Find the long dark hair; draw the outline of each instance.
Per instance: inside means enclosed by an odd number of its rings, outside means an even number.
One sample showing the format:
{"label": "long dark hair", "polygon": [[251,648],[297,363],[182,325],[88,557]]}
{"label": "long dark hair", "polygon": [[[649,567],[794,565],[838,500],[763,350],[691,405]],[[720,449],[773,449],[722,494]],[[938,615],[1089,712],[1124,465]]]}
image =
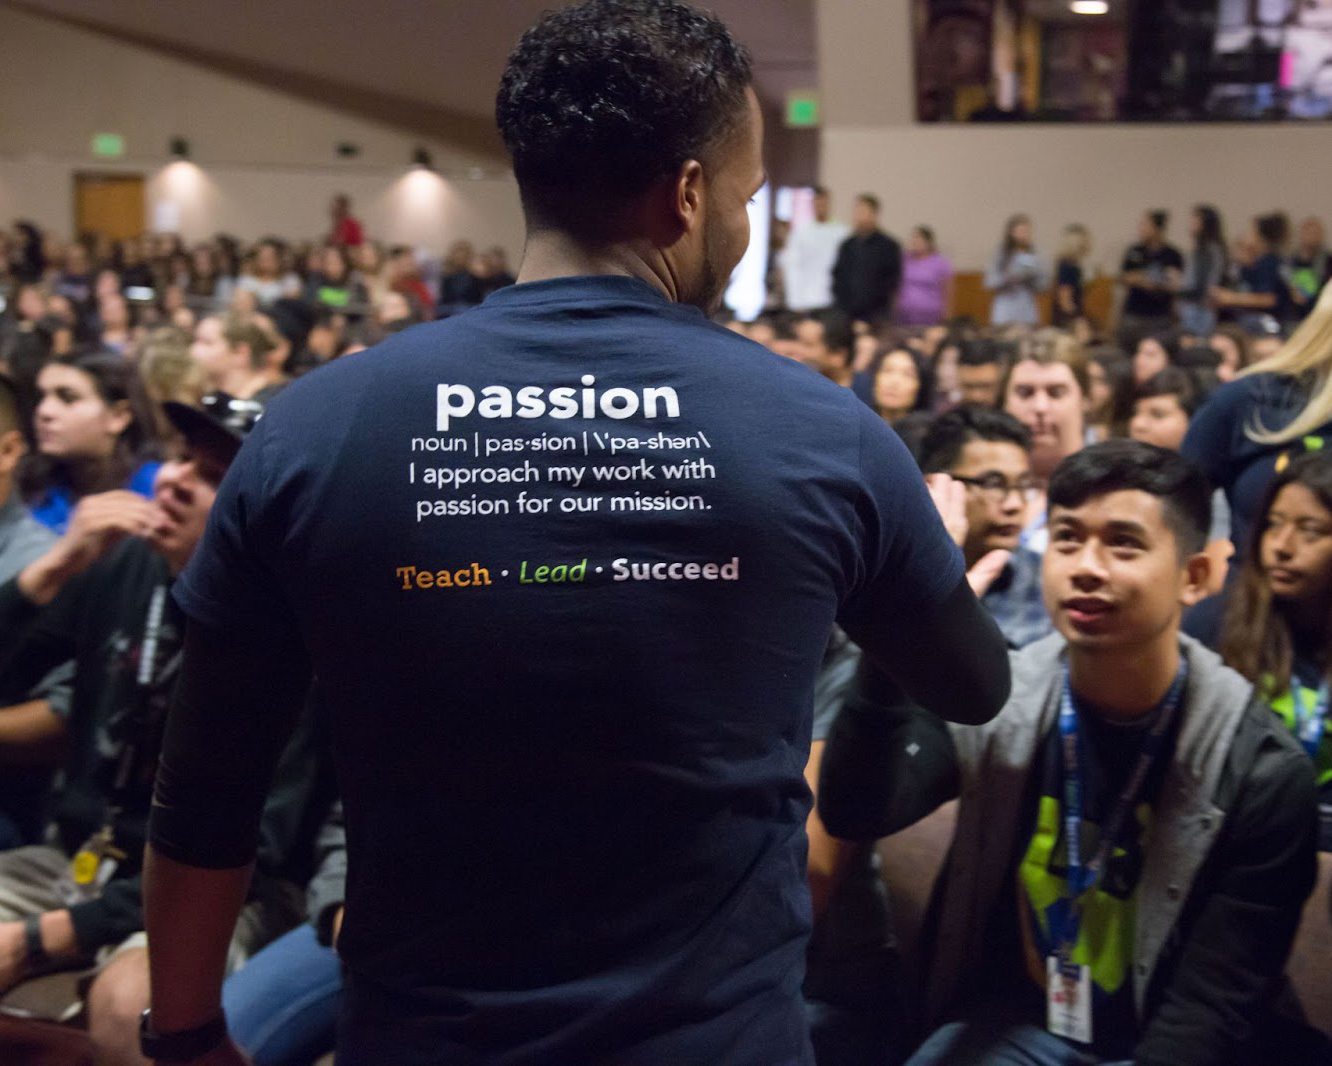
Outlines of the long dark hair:
{"label": "long dark hair", "polygon": [[158,423],[136,366],[120,354],[95,345],[84,345],[50,362],[56,365],[69,366],[87,375],[99,397],[108,405],[125,404],[132,418],[117,439],[112,455],[105,459],[60,459],[35,453],[28,457],[20,479],[26,496],[38,496],[50,485],[76,487],[86,494],[124,487],[139,463],[154,455],[157,443],[155,429]]}
{"label": "long dark hair", "polygon": [[1001,261],[1006,264],[1019,247],[1013,235],[1014,230],[1021,224],[1027,224],[1029,228],[1031,223],[1029,216],[1020,213],[1009,217],[1004,228],[1001,249]]}
{"label": "long dark hair", "polygon": [[1106,412],[1088,411],[1087,422],[1092,423],[1093,415],[1106,414],[1105,424],[1110,437],[1126,437],[1128,424],[1132,417],[1135,399],[1133,371],[1131,358],[1121,350],[1114,347],[1105,346],[1088,351],[1089,361],[1097,363],[1103,372],[1111,394]]}
{"label": "long dark hair", "polygon": [[1200,224],[1195,247],[1201,249],[1211,245],[1219,246],[1224,252],[1227,248],[1221,215],[1216,207],[1208,204],[1199,204],[1194,209]]}
{"label": "long dark hair", "polygon": [[914,412],[929,412],[933,410],[935,377],[933,368],[921,355],[907,345],[905,338],[890,338],[880,346],[869,368],[870,393],[874,408],[883,418],[886,413],[879,409],[877,399],[877,379],[882,368],[888,357],[897,352],[901,352],[909,356],[915,369],[919,384],[915,402],[910,410]]}
{"label": "long dark hair", "polygon": [[[1294,644],[1290,625],[1279,602],[1275,602],[1260,559],[1262,539],[1269,512],[1282,489],[1291,484],[1300,484],[1309,490],[1328,511],[1332,514],[1332,453],[1319,451],[1300,456],[1274,477],[1263,498],[1225,614],[1218,649],[1225,663],[1257,685],[1269,687],[1263,693],[1269,699],[1286,691],[1291,682],[1294,658]],[[1327,617],[1326,633],[1332,634],[1332,601],[1323,606]],[[1332,647],[1324,647],[1324,669],[1332,668]]]}

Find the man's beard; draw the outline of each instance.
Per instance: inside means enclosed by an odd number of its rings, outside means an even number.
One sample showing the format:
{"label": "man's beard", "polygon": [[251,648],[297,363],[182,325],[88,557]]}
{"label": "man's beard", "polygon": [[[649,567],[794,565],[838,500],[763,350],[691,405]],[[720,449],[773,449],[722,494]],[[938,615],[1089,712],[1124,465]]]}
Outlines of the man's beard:
{"label": "man's beard", "polygon": [[697,286],[690,290],[681,291],[679,303],[697,307],[706,315],[711,316],[721,309],[729,277],[721,278],[718,266],[719,254],[714,246],[713,229],[705,221],[703,235],[703,260]]}

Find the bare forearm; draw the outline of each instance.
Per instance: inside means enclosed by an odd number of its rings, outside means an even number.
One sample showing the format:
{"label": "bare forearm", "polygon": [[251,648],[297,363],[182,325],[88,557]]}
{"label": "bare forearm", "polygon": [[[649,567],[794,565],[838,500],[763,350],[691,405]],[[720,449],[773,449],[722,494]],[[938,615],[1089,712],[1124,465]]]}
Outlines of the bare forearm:
{"label": "bare forearm", "polygon": [[[807,876],[811,897],[813,915],[816,920],[823,914],[837,888],[844,878],[855,852],[855,846],[833,838],[825,828],[816,808],[812,807],[807,820],[807,834],[809,842]],[[825,741],[814,741],[805,772],[806,779],[817,801],[819,769],[825,746]]]}
{"label": "bare forearm", "polygon": [[1220,306],[1234,308],[1260,310],[1269,310],[1275,308],[1277,304],[1277,296],[1272,293],[1249,293],[1232,290],[1221,289],[1214,292],[1214,302]]}
{"label": "bare forearm", "polygon": [[36,700],[0,709],[0,765],[57,765],[67,751],[69,735],[65,722],[51,710],[50,704],[45,700]]}
{"label": "bare forearm", "polygon": [[193,1028],[217,1016],[221,1009],[221,991],[231,936],[248,889],[252,865],[230,869],[207,869],[184,865],[161,855],[150,844],[145,855],[144,876],[145,926],[149,939],[153,1029],[163,1033]]}
{"label": "bare forearm", "polygon": [[65,554],[59,547],[55,546],[21,571],[16,579],[19,591],[26,600],[37,606],[44,606],[50,603],[75,571]]}

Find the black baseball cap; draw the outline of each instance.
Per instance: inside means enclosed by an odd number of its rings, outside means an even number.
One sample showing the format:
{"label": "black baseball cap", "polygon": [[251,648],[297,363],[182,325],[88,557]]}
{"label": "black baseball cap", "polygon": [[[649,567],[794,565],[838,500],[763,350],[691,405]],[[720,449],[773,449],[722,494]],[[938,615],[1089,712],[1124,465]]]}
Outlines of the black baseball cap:
{"label": "black baseball cap", "polygon": [[204,395],[198,408],[169,400],[163,403],[163,410],[170,422],[182,435],[190,446],[198,449],[224,465],[229,465],[237,453],[244,439],[262,415],[265,405],[258,400],[237,398],[219,390]]}

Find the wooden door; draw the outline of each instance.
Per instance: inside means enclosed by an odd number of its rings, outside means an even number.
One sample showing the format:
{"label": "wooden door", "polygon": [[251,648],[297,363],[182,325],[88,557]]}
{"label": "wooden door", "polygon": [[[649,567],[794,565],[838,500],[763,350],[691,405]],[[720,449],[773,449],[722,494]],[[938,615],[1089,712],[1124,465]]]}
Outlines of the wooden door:
{"label": "wooden door", "polygon": [[145,180],[143,175],[83,172],[75,175],[75,208],[74,233],[79,236],[98,234],[117,240],[141,235],[145,229]]}

